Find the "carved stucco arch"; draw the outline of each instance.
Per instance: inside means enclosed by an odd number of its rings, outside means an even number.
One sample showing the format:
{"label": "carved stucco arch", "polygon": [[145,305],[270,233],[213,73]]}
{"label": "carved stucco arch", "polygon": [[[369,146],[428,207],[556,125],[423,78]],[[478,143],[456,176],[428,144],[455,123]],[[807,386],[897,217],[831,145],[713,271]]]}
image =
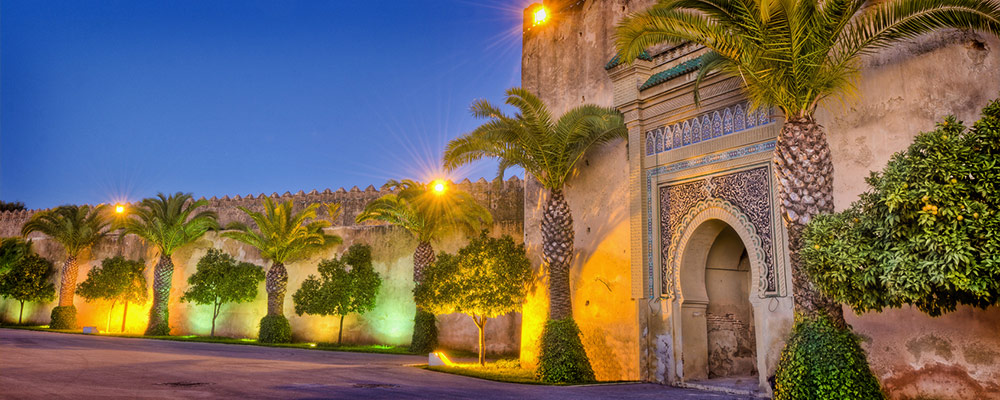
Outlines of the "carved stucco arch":
{"label": "carved stucco arch", "polygon": [[669,257],[665,265],[670,271],[666,276],[670,277],[669,287],[671,296],[679,300],[683,300],[683,291],[679,284],[683,254],[692,236],[698,228],[708,221],[717,220],[724,222],[735,230],[745,246],[750,262],[751,281],[757,283],[751,287],[751,297],[764,298],[763,294],[766,289],[766,283],[763,279],[766,267],[766,255],[763,243],[749,217],[728,201],[715,198],[700,201],[690,208],[678,225],[680,227],[673,233],[668,251]]}

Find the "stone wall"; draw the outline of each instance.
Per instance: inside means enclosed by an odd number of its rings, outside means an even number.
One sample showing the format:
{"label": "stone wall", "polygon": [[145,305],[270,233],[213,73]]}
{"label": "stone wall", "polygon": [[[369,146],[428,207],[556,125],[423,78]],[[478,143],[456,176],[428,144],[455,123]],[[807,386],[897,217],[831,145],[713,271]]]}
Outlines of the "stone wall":
{"label": "stone wall", "polygon": [[[344,321],[344,341],[352,343],[406,344],[410,341],[415,307],[412,298],[413,251],[417,243],[404,229],[386,225],[354,224],[354,217],[370,201],[388,192],[370,187],[365,190],[356,189],[279,195],[270,196],[278,200],[294,200],[296,209],[315,202],[340,202],[344,212],[339,224],[327,230],[344,238],[344,244],[304,260],[287,264],[289,278],[285,312],[291,323],[295,340],[321,342],[336,341],[338,318],[295,314],[291,296],[310,274],[316,274],[318,261],[342,254],[351,244],[362,243],[372,246],[374,266],[383,280],[375,309],[361,316],[351,314]],[[173,335],[208,335],[211,325],[211,307],[180,302],[188,277],[195,272],[197,260],[211,248],[220,248],[239,259],[267,267],[269,263],[261,258],[256,249],[214,233],[208,233],[198,241],[179,250],[173,255],[175,269],[171,293],[170,322]],[[459,182],[456,186],[471,193],[494,214],[495,222],[490,234],[511,236],[520,242],[523,236],[522,214],[523,182],[515,177],[507,181]],[[216,334],[224,336],[253,338],[257,333],[257,323],[266,313],[266,296],[262,283],[254,302],[224,305],[217,321]],[[144,258],[148,283],[158,254],[133,236],[113,237],[92,251],[80,268],[79,281],[85,280],[87,272],[105,258],[121,254],[134,259]],[[459,314],[439,315],[440,341],[443,348],[475,351],[477,347],[477,330],[470,317]],[[520,314],[514,313],[489,322],[487,326],[487,351],[493,354],[516,354],[519,348],[520,330]],[[264,195],[209,200],[210,208],[218,212],[223,224],[235,221],[249,222],[237,206],[259,209]],[[109,303],[99,302],[89,303],[79,297],[75,299],[79,323],[99,327],[103,332],[108,322]],[[41,234],[31,234],[35,251],[60,267],[65,257],[62,247]],[[25,220],[37,210],[0,213],[0,236],[15,236]],[[140,333],[145,329],[150,304],[129,306],[126,332]],[[24,314],[25,322],[47,324],[54,303],[46,304],[26,303]],[[434,244],[436,251],[456,252],[467,240],[461,235],[454,235]],[[0,299],[0,316],[7,321],[17,321],[18,302]],[[122,326],[122,307],[118,304],[111,314],[111,332],[117,332]]]}
{"label": "stone wall", "polygon": [[[981,109],[992,99],[1000,97],[1000,40],[958,31],[949,31],[925,36],[919,40],[895,47],[865,60],[865,67],[858,82],[859,96],[843,105],[831,102],[817,115],[828,131],[835,165],[835,201],[838,209],[846,208],[866,187],[864,180],[869,171],[882,169],[893,153],[904,150],[919,132],[932,130],[946,115],[953,114],[968,124],[977,120]],[[960,307],[957,311],[935,318],[908,307],[858,316],[848,313],[848,321],[866,340],[864,344],[873,368],[893,398],[1000,399],[1000,308],[994,307],[985,310]]]}
{"label": "stone wall", "polygon": [[[599,380],[639,380],[639,345],[638,304],[631,296],[630,258],[633,250],[629,238],[628,174],[627,143],[618,142],[590,152],[581,160],[569,181],[565,194],[573,214],[576,252],[570,272],[574,318],[582,330],[583,342]],[[552,11],[552,21],[523,35],[522,86],[540,96],[556,116],[576,106],[589,103],[607,106],[613,105],[612,82],[603,66],[614,56],[612,36],[614,24],[627,14],[654,3],[650,0],[634,1],[583,1],[545,2]],[[537,339],[548,313],[548,296],[538,261],[541,257],[539,225],[547,192],[531,179],[526,181],[525,202],[525,242],[536,265],[537,286],[523,310],[521,361],[529,365],[537,361]]]}
{"label": "stone wall", "polygon": [[[944,115],[953,114],[970,123],[989,99],[1000,97],[1000,41],[973,33],[950,31],[922,37],[867,58],[858,83],[858,96],[842,102],[828,101],[817,117],[828,129],[835,165],[835,195],[838,209],[844,208],[865,189],[864,180],[870,171],[881,169],[892,154],[905,148],[919,131],[930,130]],[[641,256],[641,244],[631,243],[629,215],[640,211],[628,207],[628,155],[628,144],[620,143],[589,152],[572,178],[565,194],[574,214],[577,255],[571,271],[574,315],[584,332],[584,343],[600,379],[648,379],[659,374],[641,360],[640,346],[660,350],[661,344],[646,343],[640,334],[646,302],[630,299],[629,257]],[[893,398],[1000,398],[1000,335],[1000,308],[983,310],[963,309],[935,319],[909,309],[849,317],[849,321],[865,338],[872,366]],[[653,0],[588,0],[580,1],[544,2],[553,10],[551,22],[527,32],[523,37],[522,86],[538,94],[556,115],[582,103],[612,104],[612,83],[603,67],[613,55],[613,28],[624,15],[648,7]],[[539,334],[547,312],[547,296],[541,283],[524,307],[521,362],[535,362],[537,349],[534,338]],[[525,241],[535,260],[540,259],[540,235],[537,229],[546,192],[530,179],[525,184]]]}

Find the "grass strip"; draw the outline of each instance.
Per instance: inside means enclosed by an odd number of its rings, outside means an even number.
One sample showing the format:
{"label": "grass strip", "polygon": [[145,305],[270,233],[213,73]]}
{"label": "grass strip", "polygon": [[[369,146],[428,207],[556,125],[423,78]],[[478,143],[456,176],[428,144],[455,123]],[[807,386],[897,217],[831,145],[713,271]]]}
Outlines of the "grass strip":
{"label": "grass strip", "polygon": [[345,352],[411,355],[416,355],[408,351],[407,347],[382,345],[338,345],[334,343],[260,343],[253,339],[221,337],[209,337],[193,335],[177,336],[147,336],[136,334],[108,333],[92,334],[85,334],[77,330],[56,330],[47,328],[43,326],[28,326],[4,325],[0,328],[83,335],[109,337],[163,340],[183,342],[194,342],[260,346],[264,347],[297,348],[312,350],[337,351]]}
{"label": "grass strip", "polygon": [[434,371],[466,376],[493,381],[524,384],[548,385],[537,378],[534,370],[521,368],[518,364],[517,360],[499,360],[482,366],[477,363],[458,363],[448,366],[433,366],[423,365],[419,367]]}

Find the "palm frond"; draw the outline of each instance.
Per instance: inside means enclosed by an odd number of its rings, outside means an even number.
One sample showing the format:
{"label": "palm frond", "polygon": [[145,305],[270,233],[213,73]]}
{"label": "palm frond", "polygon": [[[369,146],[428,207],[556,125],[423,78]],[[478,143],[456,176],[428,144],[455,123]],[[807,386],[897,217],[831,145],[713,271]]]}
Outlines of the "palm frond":
{"label": "palm frond", "polygon": [[156,247],[163,254],[169,256],[177,249],[197,240],[210,230],[219,230],[218,215],[213,211],[201,209],[209,204],[206,200],[193,200],[192,195],[178,192],[170,196],[160,193],[155,197],[143,199],[135,209],[131,210],[126,220],[122,224],[124,232],[138,236],[146,243]]}
{"label": "palm frond", "polygon": [[498,176],[502,177],[505,170],[518,165],[548,188],[557,190],[563,187],[576,163],[590,147],[627,136],[621,115],[616,110],[590,105],[585,105],[569,110],[553,123],[549,110],[538,97],[524,89],[512,88],[507,91],[507,103],[517,108],[520,112],[510,118],[494,107],[480,101],[472,106],[474,116],[489,119],[470,133],[449,142],[443,158],[445,167],[450,169],[485,158],[494,158],[499,161]]}

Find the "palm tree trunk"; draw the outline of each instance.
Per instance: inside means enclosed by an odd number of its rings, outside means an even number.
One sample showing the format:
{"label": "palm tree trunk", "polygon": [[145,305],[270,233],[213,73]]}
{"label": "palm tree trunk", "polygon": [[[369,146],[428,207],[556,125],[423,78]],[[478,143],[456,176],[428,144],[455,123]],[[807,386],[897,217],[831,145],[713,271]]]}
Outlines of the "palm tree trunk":
{"label": "palm tree trunk", "polygon": [[266,289],[268,296],[268,315],[283,315],[283,310],[284,300],[287,289],[288,273],[283,263],[275,262],[268,271],[266,277]]}
{"label": "palm tree trunk", "polygon": [[432,263],[435,261],[436,257],[432,246],[428,241],[423,241],[418,244],[414,254],[414,264],[413,279],[416,284],[422,283],[424,270]]}
{"label": "palm tree trunk", "polygon": [[59,306],[72,306],[74,298],[77,283],[78,269],[77,256],[69,256],[64,263],[60,285],[60,291]]}
{"label": "palm tree trunk", "polygon": [[169,255],[161,254],[157,264],[154,268],[153,287],[153,299],[148,323],[145,335],[155,336],[164,335],[169,335],[169,299],[172,283],[172,277],[174,266]]}
{"label": "palm tree trunk", "polygon": [[833,212],[833,165],[829,146],[824,128],[810,116],[787,119],[780,132],[773,158],[782,213],[789,237],[789,246],[793,283],[793,295],[796,308],[807,316],[822,312],[829,316],[835,325],[846,327],[841,305],[818,291],[804,270],[799,251],[802,245],[802,234],[807,223],[818,214]]}
{"label": "palm tree trunk", "polygon": [[[432,351],[437,344],[436,320],[434,314],[424,310],[421,304],[416,304],[416,314],[414,320],[414,324],[413,333],[411,339],[410,351],[419,353]],[[426,241],[421,241],[415,250],[414,255],[414,265],[413,278],[415,283],[419,285],[423,280],[423,273],[428,266],[435,261],[436,257],[432,245]]]}
{"label": "palm tree trunk", "polygon": [[569,273],[574,244],[574,236],[572,216],[569,206],[564,197],[562,190],[552,190],[547,201],[541,221],[541,229],[543,252],[543,261],[549,268],[550,319],[557,320],[572,317],[571,292],[569,282]]}

